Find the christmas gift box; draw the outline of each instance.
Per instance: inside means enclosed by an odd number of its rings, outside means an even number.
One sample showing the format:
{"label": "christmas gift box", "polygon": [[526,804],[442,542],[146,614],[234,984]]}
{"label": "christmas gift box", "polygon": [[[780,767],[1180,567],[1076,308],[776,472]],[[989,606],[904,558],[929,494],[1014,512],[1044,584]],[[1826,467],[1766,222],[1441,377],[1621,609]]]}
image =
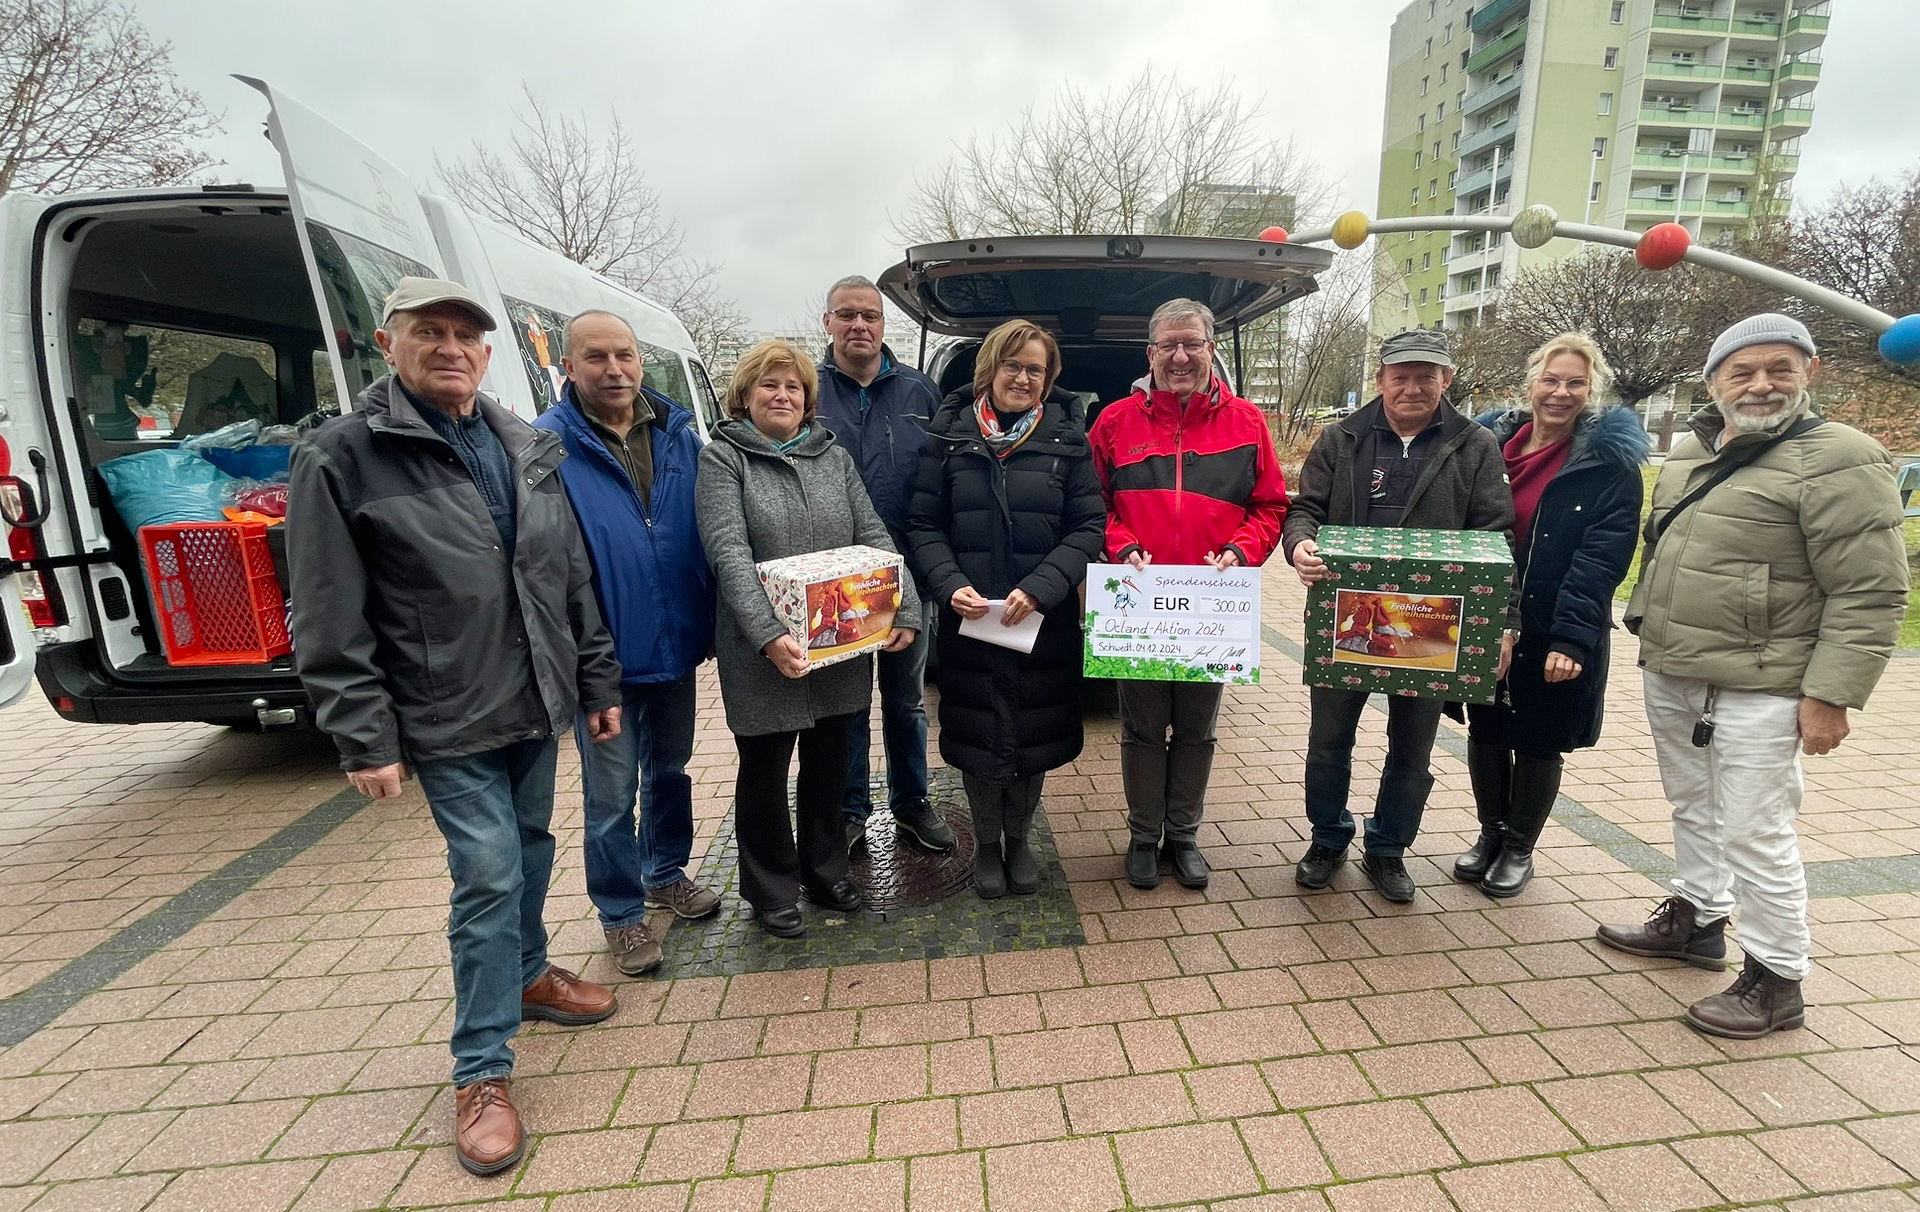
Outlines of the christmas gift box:
{"label": "christmas gift box", "polygon": [[817,667],[851,659],[886,643],[902,600],[903,561],[899,555],[867,546],[857,545],[762,562],[755,567],[775,612],[795,639],[806,649],[810,666]]}
{"label": "christmas gift box", "polygon": [[1501,636],[1512,587],[1513,559],[1506,537],[1498,532],[1328,526],[1317,534],[1318,554],[1327,563],[1329,576],[1310,587],[1307,606],[1305,681],[1314,686],[1396,694],[1482,704],[1493,702]]}

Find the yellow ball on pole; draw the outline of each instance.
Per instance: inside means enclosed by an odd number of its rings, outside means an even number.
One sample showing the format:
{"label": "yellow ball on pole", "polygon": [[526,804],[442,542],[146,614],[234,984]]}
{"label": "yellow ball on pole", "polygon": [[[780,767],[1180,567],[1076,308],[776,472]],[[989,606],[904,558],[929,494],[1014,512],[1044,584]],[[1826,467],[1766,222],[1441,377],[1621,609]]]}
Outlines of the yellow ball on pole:
{"label": "yellow ball on pole", "polygon": [[1358,248],[1368,237],[1369,218],[1363,211],[1353,210],[1344,213],[1337,218],[1332,225],[1331,232],[1334,243],[1342,249],[1350,250]]}

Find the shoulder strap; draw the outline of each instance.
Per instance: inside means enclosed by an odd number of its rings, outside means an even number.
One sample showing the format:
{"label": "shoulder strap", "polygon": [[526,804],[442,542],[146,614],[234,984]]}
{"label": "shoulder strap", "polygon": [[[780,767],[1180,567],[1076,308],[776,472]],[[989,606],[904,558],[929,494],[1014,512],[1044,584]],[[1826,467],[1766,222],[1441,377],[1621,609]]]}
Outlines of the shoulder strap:
{"label": "shoulder strap", "polygon": [[1815,416],[1807,416],[1765,441],[1751,446],[1738,457],[1729,460],[1705,482],[1684,497],[1667,512],[1656,526],[1648,545],[1648,554],[1679,516],[1742,468],[1754,462],[1772,448],[1788,440],[1802,435],[1823,423],[1823,419]]}

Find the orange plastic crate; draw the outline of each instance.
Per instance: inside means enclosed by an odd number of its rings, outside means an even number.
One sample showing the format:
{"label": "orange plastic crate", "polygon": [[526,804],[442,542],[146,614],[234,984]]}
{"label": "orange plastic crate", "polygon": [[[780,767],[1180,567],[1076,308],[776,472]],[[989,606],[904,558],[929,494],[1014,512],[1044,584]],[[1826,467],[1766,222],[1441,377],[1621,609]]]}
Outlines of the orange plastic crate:
{"label": "orange plastic crate", "polygon": [[142,526],[139,537],[161,637],[169,664],[195,666],[264,664],[291,651],[283,597],[275,573],[264,523],[211,522]]}

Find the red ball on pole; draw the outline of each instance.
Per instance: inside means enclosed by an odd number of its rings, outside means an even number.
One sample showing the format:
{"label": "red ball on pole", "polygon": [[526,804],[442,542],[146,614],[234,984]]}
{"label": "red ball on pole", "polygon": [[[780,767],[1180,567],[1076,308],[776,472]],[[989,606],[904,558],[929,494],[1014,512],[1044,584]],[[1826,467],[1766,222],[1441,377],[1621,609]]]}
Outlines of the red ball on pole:
{"label": "red ball on pole", "polygon": [[1635,258],[1642,267],[1656,271],[1671,268],[1683,259],[1691,243],[1691,234],[1681,223],[1669,221],[1655,225],[1642,235],[1635,248]]}
{"label": "red ball on pole", "polygon": [[1288,231],[1283,227],[1275,225],[1264,228],[1259,234],[1259,239],[1268,242],[1285,243],[1288,239]]}

